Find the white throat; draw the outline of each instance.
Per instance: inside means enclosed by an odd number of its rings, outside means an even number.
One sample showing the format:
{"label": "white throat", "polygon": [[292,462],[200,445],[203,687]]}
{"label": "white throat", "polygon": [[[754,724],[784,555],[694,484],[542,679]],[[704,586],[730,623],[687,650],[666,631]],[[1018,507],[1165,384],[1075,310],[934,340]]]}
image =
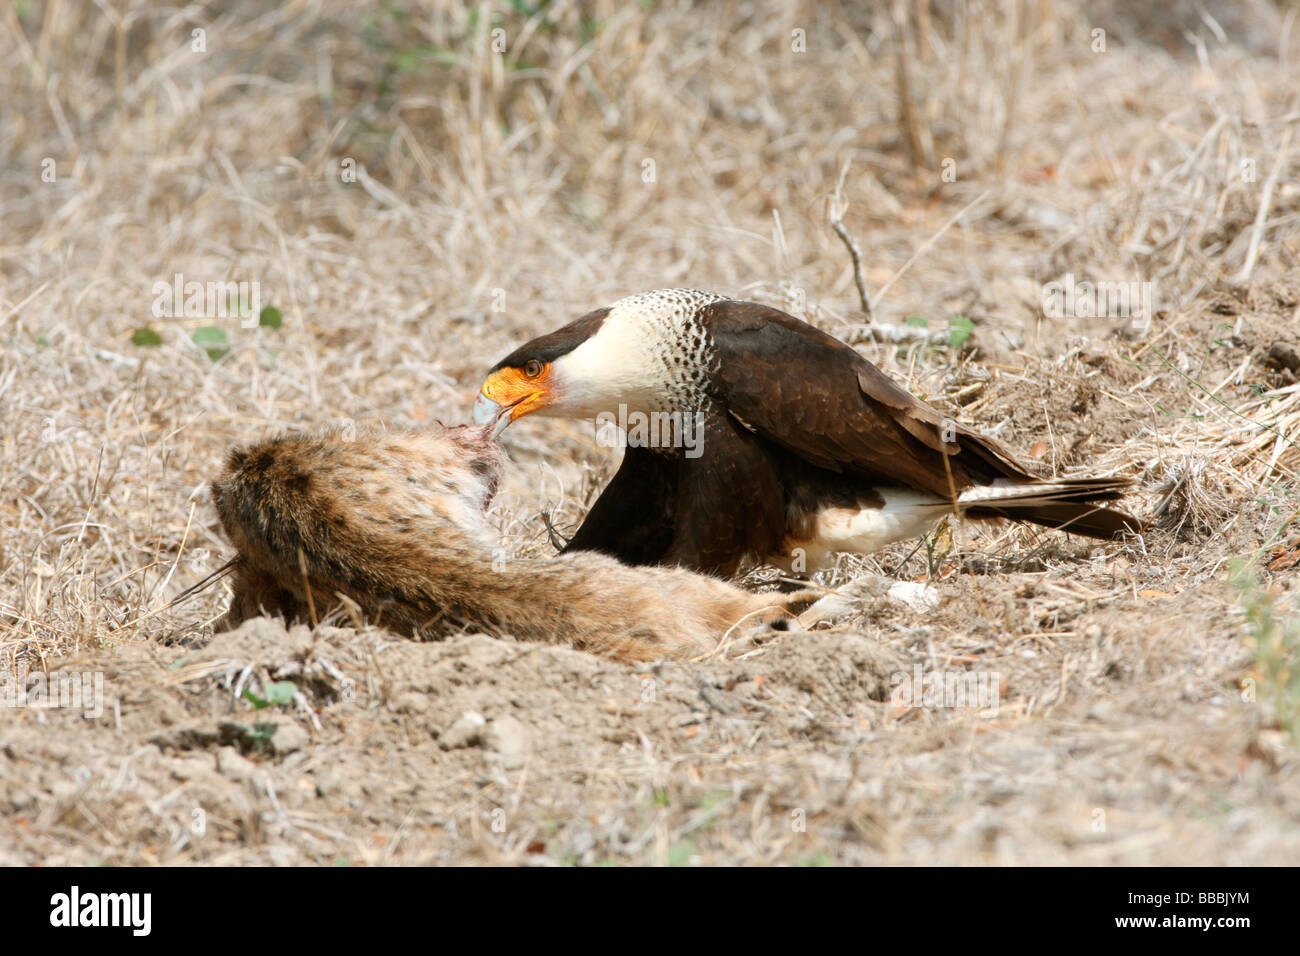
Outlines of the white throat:
{"label": "white throat", "polygon": [[703,400],[703,388],[708,371],[711,343],[698,314],[701,306],[725,300],[726,296],[701,291],[672,289],[655,291],[627,297],[615,303],[595,334],[552,364],[562,395],[563,416],[593,418],[603,413],[618,414],[621,405],[628,411],[642,413],[696,410]]}

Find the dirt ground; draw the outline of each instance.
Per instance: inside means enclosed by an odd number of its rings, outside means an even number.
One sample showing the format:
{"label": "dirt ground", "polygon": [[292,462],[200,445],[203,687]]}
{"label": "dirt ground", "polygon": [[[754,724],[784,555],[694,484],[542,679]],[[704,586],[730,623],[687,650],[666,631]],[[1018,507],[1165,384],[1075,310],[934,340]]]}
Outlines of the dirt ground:
{"label": "dirt ground", "polygon": [[[797,864],[1280,864],[1300,861],[1300,490],[1300,98],[1300,25],[1295,4],[1068,2],[899,4],[675,4],[240,3],[179,11],[127,0],[90,6],[55,0],[8,5],[1,13],[0,129],[0,705],[0,799],[0,864]],[[229,557],[206,486],[231,444],[283,431],[372,421],[401,426],[466,421],[482,373],[517,343],[631,292],[666,286],[703,287],[780,306],[843,338],[934,406],[999,438],[1046,475],[1123,474],[1136,482],[1125,506],[1152,523],[1141,539],[1102,545],[1055,532],[969,523],[840,564],[817,580],[841,598],[825,622],[701,660],[631,667],[571,649],[470,634],[425,644],[333,620],[314,629],[261,619],[214,634],[227,599],[221,584],[170,604]],[[504,433],[515,469],[492,511],[509,555],[548,553],[543,513],[570,532],[618,463],[587,424],[523,420]],[[1049,290],[1066,282],[1151,282],[1149,315],[1062,313]],[[156,308],[177,273],[186,281],[258,283],[253,317]],[[860,244],[872,322],[861,311],[851,259],[833,220]],[[759,568],[744,583],[770,588],[777,573]]]}

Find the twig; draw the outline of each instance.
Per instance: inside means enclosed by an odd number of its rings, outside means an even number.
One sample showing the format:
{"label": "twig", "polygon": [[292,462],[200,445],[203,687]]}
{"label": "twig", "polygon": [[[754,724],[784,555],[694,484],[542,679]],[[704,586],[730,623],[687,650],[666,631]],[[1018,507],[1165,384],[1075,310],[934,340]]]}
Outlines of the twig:
{"label": "twig", "polygon": [[46,290],[50,284],[49,280],[43,283],[35,290],[17,304],[11,307],[9,311],[0,318],[0,323],[6,322],[12,317],[18,314],[25,306],[31,302]]}
{"label": "twig", "polygon": [[870,299],[867,290],[862,267],[862,255],[860,247],[843,225],[842,217],[847,208],[847,203],[844,199],[842,191],[850,163],[846,162],[842,168],[830,206],[830,224],[832,229],[841,240],[847,249],[852,260],[854,280],[858,292],[861,311],[865,314],[868,325],[874,322]]}
{"label": "twig", "polygon": [[558,531],[552,523],[549,511],[543,511],[540,515],[547,530],[550,542],[557,552],[563,552],[568,546],[568,542]]}
{"label": "twig", "polygon": [[900,103],[900,118],[913,164],[924,169],[931,169],[934,165],[934,142],[930,129],[922,120],[913,101],[913,83],[909,64],[912,54],[908,18],[903,0],[894,0],[892,8],[892,19],[895,29],[895,56],[896,78]]}
{"label": "twig", "polygon": [[1247,283],[1255,266],[1273,193],[1288,155],[1293,128],[1287,128],[1274,163],[1266,180],[1254,223],[1246,256],[1241,270],[1235,278],[1238,283]]}
{"label": "twig", "polygon": [[[196,502],[191,501],[187,522],[172,565],[160,583],[155,588],[153,593],[166,588],[178,565],[192,525]],[[96,482],[98,481],[98,472]]]}
{"label": "twig", "polygon": [[312,628],[316,629],[319,625],[309,578],[306,555],[301,546],[298,550],[298,561],[309,612]]}

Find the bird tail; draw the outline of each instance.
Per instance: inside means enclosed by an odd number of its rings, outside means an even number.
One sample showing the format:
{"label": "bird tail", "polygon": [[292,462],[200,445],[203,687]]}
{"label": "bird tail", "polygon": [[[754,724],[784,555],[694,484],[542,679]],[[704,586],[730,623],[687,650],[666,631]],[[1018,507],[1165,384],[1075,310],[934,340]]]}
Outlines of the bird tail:
{"label": "bird tail", "polygon": [[1001,479],[990,484],[966,489],[958,497],[958,509],[968,517],[976,519],[1003,518],[1032,523],[1093,538],[1112,539],[1142,531],[1143,523],[1127,513],[1097,504],[1119,499],[1131,482],[1124,478],[1063,479],[1025,483]]}

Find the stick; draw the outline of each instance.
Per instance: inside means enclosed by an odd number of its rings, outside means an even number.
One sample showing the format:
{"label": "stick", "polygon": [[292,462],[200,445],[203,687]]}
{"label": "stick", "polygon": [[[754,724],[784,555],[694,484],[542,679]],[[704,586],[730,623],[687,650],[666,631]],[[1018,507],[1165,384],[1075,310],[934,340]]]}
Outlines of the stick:
{"label": "stick", "polygon": [[830,213],[830,224],[832,229],[841,240],[847,249],[852,260],[854,280],[858,292],[861,311],[866,315],[867,324],[873,323],[873,314],[862,269],[862,255],[860,247],[843,225],[842,217],[847,208],[847,204],[843,198],[842,190],[849,167],[849,161],[842,168],[834,195],[831,200]]}
{"label": "stick", "polygon": [[1238,283],[1247,283],[1255,266],[1273,193],[1288,154],[1293,128],[1288,128],[1285,133],[1273,166],[1265,183],[1260,203],[1254,223],[1246,256],[1241,270],[1235,278]]}
{"label": "stick", "polygon": [[550,515],[549,511],[542,511],[541,517],[547,530],[551,545],[560,553],[564,552],[568,545],[568,541],[560,534],[553,524]]}

